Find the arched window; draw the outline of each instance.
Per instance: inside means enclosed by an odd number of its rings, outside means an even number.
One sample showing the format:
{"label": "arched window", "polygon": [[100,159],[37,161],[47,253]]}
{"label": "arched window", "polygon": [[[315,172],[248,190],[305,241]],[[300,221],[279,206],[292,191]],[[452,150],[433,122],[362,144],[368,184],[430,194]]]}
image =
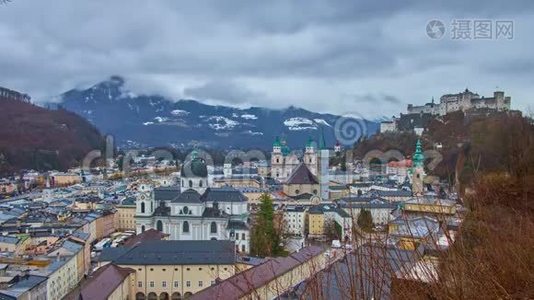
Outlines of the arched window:
{"label": "arched window", "polygon": [[156,293],[152,292],[148,294],[148,300],[158,300],[158,297]]}
{"label": "arched window", "polygon": [[171,300],[181,300],[182,298],[181,299],[181,294],[178,292],[174,292],[171,297]]}
{"label": "arched window", "polygon": [[136,300],[145,300],[145,296],[144,293],[140,292],[138,292],[135,297]]}
{"label": "arched window", "polygon": [[163,232],[163,224],[161,220],[158,220],[157,223],[157,230],[161,232]]}
{"label": "arched window", "polygon": [[192,188],[193,186],[193,181],[191,180],[189,180],[189,187]]}
{"label": "arched window", "polygon": [[189,299],[192,295],[192,293],[190,292],[186,292],[184,295],[184,299]]}
{"label": "arched window", "polygon": [[182,210],[183,212],[183,214],[188,214],[189,212],[189,210],[187,206],[184,206]]}
{"label": "arched window", "polygon": [[141,232],[144,232],[145,231],[145,227],[143,224],[141,227]]}
{"label": "arched window", "polygon": [[189,223],[186,221],[184,221],[183,226],[183,233],[189,233]]}
{"label": "arched window", "polygon": [[201,179],[199,182],[199,187],[202,187],[203,185],[203,183]]}
{"label": "arched window", "polygon": [[160,300],[169,300],[169,294],[165,292],[162,292],[159,297]]}
{"label": "arched window", "polygon": [[216,222],[211,222],[210,231],[212,233],[217,233],[217,226]]}
{"label": "arched window", "polygon": [[277,163],[279,163],[279,159],[277,157],[276,162]]}
{"label": "arched window", "polygon": [[145,202],[141,202],[141,213],[145,213]]}

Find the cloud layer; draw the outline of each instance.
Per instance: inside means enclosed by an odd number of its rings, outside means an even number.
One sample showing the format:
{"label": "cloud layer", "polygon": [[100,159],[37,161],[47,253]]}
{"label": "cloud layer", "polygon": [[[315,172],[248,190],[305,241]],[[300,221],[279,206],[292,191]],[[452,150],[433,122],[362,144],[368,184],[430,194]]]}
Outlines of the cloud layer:
{"label": "cloud layer", "polygon": [[[491,95],[496,86],[512,96],[513,107],[527,110],[532,92],[532,76],[534,69],[534,37],[530,31],[534,26],[534,2],[525,0],[509,3],[482,1],[446,1],[442,2],[402,1],[295,1],[281,0],[262,3],[251,1],[165,1],[117,0],[73,1],[69,0],[43,1],[15,0],[0,6],[0,85],[28,92],[39,102],[74,87],[90,85],[117,73],[123,76],[134,93],[160,93],[174,99],[193,98],[243,106],[285,107],[291,104],[313,110],[340,114],[357,112],[370,117],[387,116],[404,111],[406,103],[424,103],[445,93],[457,92],[467,87],[484,95]],[[449,23],[454,19],[514,20],[514,40],[451,40]],[[427,37],[425,29],[427,22],[433,19],[443,20],[447,31],[441,40],[433,40]]]}

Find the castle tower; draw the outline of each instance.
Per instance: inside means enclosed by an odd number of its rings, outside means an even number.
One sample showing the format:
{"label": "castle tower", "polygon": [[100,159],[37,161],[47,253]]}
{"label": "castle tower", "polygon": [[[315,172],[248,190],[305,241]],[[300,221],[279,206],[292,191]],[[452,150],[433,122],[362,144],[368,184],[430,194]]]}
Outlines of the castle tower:
{"label": "castle tower", "polygon": [[420,139],[417,140],[416,146],[416,150],[413,156],[412,161],[412,192],[414,196],[424,196],[424,176],[426,175],[424,169],[424,156]]}
{"label": "castle tower", "polygon": [[317,168],[318,170],[317,161],[317,153],[315,147],[315,143],[311,137],[309,137],[305,147],[305,151],[303,159],[304,163],[312,173],[313,175],[317,176]]}

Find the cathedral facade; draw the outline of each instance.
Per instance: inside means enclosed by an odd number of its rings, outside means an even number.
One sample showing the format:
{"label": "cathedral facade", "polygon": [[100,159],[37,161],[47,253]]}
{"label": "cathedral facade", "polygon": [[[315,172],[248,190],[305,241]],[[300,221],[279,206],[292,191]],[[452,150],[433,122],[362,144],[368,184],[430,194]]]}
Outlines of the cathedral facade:
{"label": "cathedral facade", "polygon": [[[299,156],[295,153],[290,151],[285,140],[281,140],[277,136],[273,144],[273,148],[271,156],[271,177],[279,181],[284,182],[290,177],[292,173],[301,162]],[[318,176],[318,157],[314,141],[311,138],[306,142],[304,154],[302,157],[302,161],[314,175]]]}

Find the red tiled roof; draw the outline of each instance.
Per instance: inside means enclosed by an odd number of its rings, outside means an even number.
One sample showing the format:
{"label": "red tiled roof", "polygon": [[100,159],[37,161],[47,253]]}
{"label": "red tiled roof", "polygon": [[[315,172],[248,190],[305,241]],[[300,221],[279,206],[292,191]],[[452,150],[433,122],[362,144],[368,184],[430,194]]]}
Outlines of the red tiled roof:
{"label": "red tiled roof", "polygon": [[244,271],[216,284],[209,287],[193,295],[190,299],[238,299],[247,295],[293,269],[294,268],[316,256],[320,255],[324,252],[323,248],[316,246],[308,246],[286,257],[272,258],[261,264]]}
{"label": "red tiled roof", "polygon": [[86,281],[82,282],[81,287],[74,290],[67,295],[64,299],[65,300],[94,299],[107,299],[130,274],[136,272],[132,269],[119,267],[113,264],[107,264],[99,269],[89,277]]}

